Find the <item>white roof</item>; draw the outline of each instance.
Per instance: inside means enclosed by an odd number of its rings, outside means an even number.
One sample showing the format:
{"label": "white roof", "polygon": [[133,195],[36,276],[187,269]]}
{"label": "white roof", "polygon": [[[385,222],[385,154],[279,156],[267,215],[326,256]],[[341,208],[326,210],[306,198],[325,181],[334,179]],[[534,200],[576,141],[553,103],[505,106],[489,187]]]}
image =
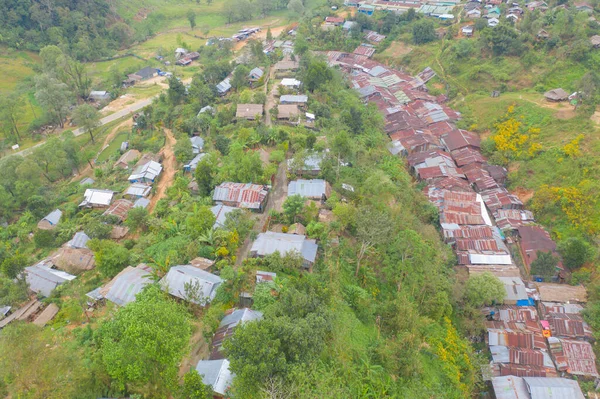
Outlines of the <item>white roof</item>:
{"label": "white roof", "polygon": [[135,208],[139,207],[143,208],[147,208],[150,203],[150,200],[146,198],[138,198],[134,203],[133,207]]}
{"label": "white roof", "polygon": [[504,284],[506,295],[505,299],[513,301],[529,299],[528,298],[525,285],[521,278],[517,277],[498,277],[500,281]]}
{"label": "white roof", "polygon": [[296,87],[301,85],[302,83],[302,82],[296,79],[290,78],[285,78],[281,80],[281,85],[286,86],[292,86]]}
{"label": "white roof", "polygon": [[502,376],[492,378],[493,387],[496,399],[545,399],[549,398],[558,399],[583,399],[585,398],[576,380],[561,378],[533,377]]}
{"label": "white roof", "polygon": [[222,359],[218,360],[200,360],[195,368],[202,377],[204,384],[211,386],[214,392],[220,395],[224,395],[231,384],[234,376],[229,369],[229,361],[226,359]]}
{"label": "white roof", "polygon": [[200,297],[191,302],[203,305],[210,303],[216,294],[217,287],[224,281],[220,277],[190,265],[171,266],[168,273],[160,282],[161,286],[172,295],[185,300],[189,299],[186,293],[186,286],[190,284],[198,284],[200,290],[198,293]]}
{"label": "white roof", "polygon": [[43,265],[44,261],[39,263],[39,264],[25,268],[26,280],[31,290],[45,296],[50,296],[51,292],[59,285],[76,278],[77,277],[63,271],[57,270]]}
{"label": "white roof", "polygon": [[153,180],[162,173],[162,168],[161,164],[155,161],[150,161],[146,163],[137,167],[134,171],[129,177],[128,180],[135,180],[144,178],[146,179]]}
{"label": "white roof", "polygon": [[301,179],[299,180],[291,181],[288,185],[288,196],[299,194],[300,195],[307,198],[321,198],[322,196],[327,194],[327,182],[321,179],[305,180]]}
{"label": "white roof", "polygon": [[306,261],[313,262],[315,261],[318,247],[315,240],[306,239],[305,235],[299,235],[267,231],[267,232],[259,234],[252,246],[251,251],[259,256],[266,256],[278,252],[282,255],[294,252],[296,252],[302,256]]}
{"label": "white roof", "polygon": [[125,195],[129,195],[141,197],[146,197],[150,192],[152,188],[152,187],[142,183],[132,183],[126,191]]}
{"label": "white roof", "polygon": [[112,201],[115,192],[109,190],[91,189],[86,189],[84,196],[84,200],[79,206],[95,205],[108,206]]}

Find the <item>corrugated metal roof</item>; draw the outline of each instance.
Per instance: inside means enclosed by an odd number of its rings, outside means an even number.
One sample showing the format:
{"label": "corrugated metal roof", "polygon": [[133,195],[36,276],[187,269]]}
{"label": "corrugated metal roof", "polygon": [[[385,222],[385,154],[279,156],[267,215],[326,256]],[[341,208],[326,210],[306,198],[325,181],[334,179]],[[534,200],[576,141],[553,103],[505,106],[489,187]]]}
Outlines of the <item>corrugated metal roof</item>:
{"label": "corrugated metal roof", "polygon": [[216,86],[217,90],[220,94],[224,94],[228,92],[232,87],[230,83],[230,79],[228,78],[226,78],[218,84]]}
{"label": "corrugated metal roof", "polygon": [[90,239],[85,232],[81,231],[76,233],[73,237],[66,245],[72,248],[88,248],[87,243]]}
{"label": "corrugated metal roof", "polygon": [[84,201],[78,206],[108,206],[112,201],[113,195],[114,197],[114,192],[109,190],[91,189],[86,189],[84,196]]}
{"label": "corrugated metal roof", "polygon": [[76,278],[76,276],[71,275],[71,274],[44,266],[38,264],[36,265],[25,268],[26,280],[31,290],[44,296],[50,296],[51,292],[59,285]]}
{"label": "corrugated metal roof", "polygon": [[236,117],[241,118],[254,119],[258,115],[262,115],[264,111],[264,107],[263,104],[238,104],[236,111]]}
{"label": "corrugated metal roof", "polygon": [[578,375],[599,377],[595,362],[595,356],[593,348],[589,342],[583,341],[579,341],[568,339],[559,339],[551,336],[548,340],[558,371],[565,371],[573,375]]}
{"label": "corrugated metal roof", "polygon": [[200,360],[195,368],[202,377],[204,384],[211,386],[214,392],[220,395],[225,395],[231,385],[234,376],[229,369],[229,361],[226,359],[222,359],[218,360]]}
{"label": "corrugated metal roof", "polygon": [[[211,302],[215,295],[217,288],[223,281],[220,277],[190,265],[172,266],[166,276],[160,282],[161,286],[172,295],[185,300],[188,300],[200,305],[205,305]],[[199,286],[198,298],[189,298],[186,288],[190,283]]]}
{"label": "corrugated metal roof", "polygon": [[42,220],[46,220],[47,221],[52,225],[57,225],[59,222],[62,216],[62,211],[58,209],[56,209],[50,213],[43,218]]}
{"label": "corrugated metal roof", "polygon": [[120,273],[106,286],[100,292],[105,298],[118,305],[123,306],[134,301],[137,294],[142,291],[145,286],[152,283],[150,269],[146,265],[142,264],[134,268],[134,267],[129,266]]}
{"label": "corrugated metal roof", "polygon": [[551,378],[529,377],[522,377],[528,387],[532,399],[545,399],[549,398],[556,399],[583,399],[585,398],[577,382],[576,381],[564,378]]}
{"label": "corrugated metal roof", "polygon": [[328,185],[326,181],[321,179],[305,180],[299,180],[291,181],[288,185],[288,196],[296,195],[300,195],[307,198],[312,199],[320,199],[324,196],[328,196],[330,194],[328,189]]}
{"label": "corrugated metal roof", "polygon": [[149,206],[150,202],[150,200],[146,198],[138,198],[135,202],[134,201],[133,208],[146,208]]}
{"label": "corrugated metal roof", "polygon": [[283,86],[290,87],[299,87],[302,83],[302,82],[296,79],[290,78],[283,78],[280,84]]}
{"label": "corrugated metal roof", "polygon": [[133,183],[133,184],[129,186],[125,193],[125,195],[129,195],[137,197],[146,197],[150,192],[152,188],[151,186],[141,183]]}
{"label": "corrugated metal roof", "polygon": [[135,168],[132,174],[129,176],[128,180],[132,181],[133,180],[145,179],[149,180],[154,181],[155,178],[159,176],[163,169],[161,164],[154,161],[150,161],[146,163]]}
{"label": "corrugated metal roof", "polygon": [[214,226],[213,224],[213,228],[222,227],[224,227],[224,224],[226,220],[226,215],[230,212],[236,210],[237,208],[224,205],[216,205],[211,208],[212,213],[215,215],[216,220]]}
{"label": "corrugated metal roof", "polygon": [[290,103],[305,103],[308,101],[308,97],[305,95],[282,95],[280,98],[280,102],[281,104]]}
{"label": "corrugated metal roof", "polygon": [[225,182],[215,188],[213,196],[213,200],[219,202],[232,203],[241,208],[256,209],[260,209],[262,204],[268,193],[266,186],[252,184],[250,183],[241,183]]}
{"label": "corrugated metal roof", "polygon": [[237,326],[248,322],[260,320],[263,318],[262,312],[257,311],[246,308],[241,309],[237,309],[225,316],[222,320],[212,340],[212,348],[210,358],[212,360],[223,358],[222,348],[223,342],[233,335],[234,331]]}
{"label": "corrugated metal roof", "polygon": [[526,385],[523,378],[514,376],[503,376],[501,377],[496,377],[492,379],[492,383],[496,399],[531,399]]}
{"label": "corrugated metal roof", "polygon": [[251,252],[259,256],[266,256],[278,252],[282,255],[292,252],[296,252],[302,256],[307,261],[311,263],[315,261],[318,247],[315,240],[308,239],[303,235],[269,232],[259,234],[252,246]]}
{"label": "corrugated metal roof", "polygon": [[123,222],[127,217],[129,210],[134,207],[131,201],[124,199],[119,199],[112,204],[103,214],[105,216],[114,216],[118,217]]}

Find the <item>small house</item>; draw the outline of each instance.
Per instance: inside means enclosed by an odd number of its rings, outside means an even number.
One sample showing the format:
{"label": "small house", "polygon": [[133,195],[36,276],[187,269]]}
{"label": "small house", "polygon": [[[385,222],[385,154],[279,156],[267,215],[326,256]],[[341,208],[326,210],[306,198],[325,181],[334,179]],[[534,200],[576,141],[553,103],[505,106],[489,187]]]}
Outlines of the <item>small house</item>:
{"label": "small house", "polygon": [[104,298],[120,306],[124,306],[131,302],[135,301],[136,295],[142,291],[146,286],[152,283],[152,279],[151,268],[145,264],[140,264],[136,267],[128,266],[123,270],[108,283],[99,290],[99,294]]}
{"label": "small house", "polygon": [[227,94],[231,89],[232,87],[229,78],[226,78],[218,84],[216,86],[217,91],[219,95],[223,96]]}
{"label": "small house", "polygon": [[258,185],[250,183],[241,183],[225,182],[214,188],[213,200],[218,204],[239,208],[243,208],[262,212],[266,205],[268,198],[268,187],[263,185]]}
{"label": "small house", "polygon": [[361,26],[355,21],[347,21],[342,25],[342,29],[345,31],[350,31],[353,29],[358,28]]}
{"label": "small house", "polygon": [[293,159],[288,160],[288,169],[289,171],[298,175],[304,175],[317,176],[321,171],[321,163],[324,159],[324,155],[319,153],[312,153],[305,157],[301,165],[297,165],[299,160]]}
{"label": "small house", "polygon": [[58,210],[60,209],[56,209],[50,213],[38,222],[37,227],[42,230],[50,230],[54,229],[59,222],[62,216],[62,211]]}
{"label": "small house", "polygon": [[276,76],[288,74],[295,72],[299,69],[299,62],[297,61],[287,60],[283,60],[278,62],[273,66]]}
{"label": "small house", "polygon": [[494,17],[495,18],[492,18],[488,19],[488,26],[493,27],[497,26],[499,23],[500,22],[499,19]]}
{"label": "small house", "polygon": [[241,119],[252,120],[256,120],[257,116],[262,117],[264,110],[263,104],[238,104],[236,112],[236,118]]}
{"label": "small house", "polygon": [[146,198],[139,198],[134,202],[133,207],[134,208],[142,208],[146,209],[150,204],[150,200]]}
{"label": "small house", "polygon": [[521,278],[515,277],[497,277],[503,283],[506,294],[504,301],[505,304],[512,305],[526,304],[529,300],[526,289],[525,285]]}
{"label": "small house", "polygon": [[375,6],[374,6],[370,4],[364,4],[364,3],[359,6],[357,11],[362,14],[369,16],[371,16],[374,14],[375,10]]}
{"label": "small house", "polygon": [[564,378],[531,377],[527,376],[522,377],[513,375],[507,375],[503,376],[497,376],[492,378],[492,385],[495,393],[495,397],[499,399],[533,399],[556,398],[560,397],[574,399],[584,399],[585,397],[577,381],[572,379]]}
{"label": "small house", "polygon": [[76,278],[77,277],[63,271],[57,270],[45,265],[43,261],[39,263],[39,264],[25,268],[24,273],[30,290],[46,297],[50,296],[52,291],[58,286]]}
{"label": "small house", "polygon": [[251,82],[255,82],[259,80],[263,77],[264,73],[264,72],[261,68],[255,67],[257,68],[252,69],[249,74],[248,77]]}
{"label": "small house", "polygon": [[549,101],[554,102],[559,102],[568,100],[569,95],[564,89],[560,88],[556,89],[554,89],[544,93],[544,97]]}
{"label": "small house", "polygon": [[281,81],[280,85],[285,87],[288,88],[299,88],[302,84],[302,82],[296,79],[290,78],[285,78]]}
{"label": "small house", "polygon": [[89,185],[93,185],[95,182],[95,180],[89,177],[86,177],[80,181],[79,185],[82,186]]}
{"label": "small house", "polygon": [[113,167],[117,168],[128,169],[130,164],[131,163],[138,159],[141,155],[141,153],[137,150],[133,149],[124,153],[119,159],[113,166]]}
{"label": "small house", "polygon": [[263,316],[262,312],[245,308],[240,309],[232,309],[227,312],[226,313],[214,335],[211,346],[212,347],[209,359],[214,360],[223,359],[224,357],[222,350],[223,343],[232,336],[236,328],[237,327],[246,323],[261,320]]}
{"label": "small house", "polygon": [[113,203],[109,206],[103,214],[105,216],[114,216],[118,218],[122,223],[127,218],[129,210],[133,208],[133,202],[126,199],[118,199]]}
{"label": "small house", "polygon": [[78,274],[83,271],[90,270],[95,267],[95,259],[94,254],[89,248],[73,248],[68,246],[64,246],[52,254],[46,259],[40,263],[44,262],[45,265],[50,267],[55,268],[74,274]]}
{"label": "small house", "polygon": [[183,57],[187,54],[188,51],[186,49],[182,48],[177,48],[175,51],[175,58],[178,59],[182,58]]}
{"label": "small house", "polygon": [[199,117],[201,115],[205,113],[209,114],[210,115],[215,115],[216,111],[215,108],[209,105],[200,109],[200,110],[197,116]]}
{"label": "small house", "polygon": [[203,151],[204,143],[204,139],[198,136],[194,136],[190,138],[190,140],[192,147],[193,154],[198,154]]}
{"label": "small house", "polygon": [[480,9],[472,9],[466,12],[467,19],[468,18],[472,19],[481,18],[482,14]]}
{"label": "small house", "polygon": [[99,102],[109,101],[111,98],[110,93],[106,91],[91,91],[88,98],[94,101]]}
{"label": "small house", "polygon": [[213,230],[215,228],[224,227],[226,219],[227,214],[237,209],[237,208],[229,206],[224,205],[216,205],[211,208],[212,213],[215,217],[215,222],[213,226]]}
{"label": "small house", "polygon": [[288,120],[297,121],[301,115],[300,110],[297,104],[280,104],[277,109],[278,111],[277,119],[282,120]]}
{"label": "small house", "polygon": [[537,34],[536,37],[539,39],[547,39],[551,36],[550,35],[546,30],[542,29],[540,29]]}
{"label": "small house", "polygon": [[251,257],[263,257],[277,252],[283,256],[295,253],[301,256],[303,260],[303,266],[308,269],[314,264],[317,254],[318,246],[315,240],[308,239],[303,235],[290,234],[267,231],[258,235],[251,248],[250,253]]}
{"label": "small house", "polygon": [[595,35],[590,38],[590,42],[593,47],[597,49],[598,48],[600,48],[600,35]]}
{"label": "small house", "polygon": [[474,30],[474,25],[469,25],[462,27],[461,31],[464,36],[469,37],[473,36]]}
{"label": "small house", "polygon": [[161,164],[155,161],[149,161],[146,163],[138,166],[128,178],[131,183],[153,183],[160,174],[162,172],[162,168]]}
{"label": "small house", "polygon": [[128,78],[123,82],[124,86],[129,86],[133,85],[137,82],[147,80],[152,78],[158,76],[158,69],[150,67],[146,67],[133,74],[128,75]]}
{"label": "small house", "polygon": [[575,2],[574,5],[577,11],[582,12],[591,13],[589,14],[593,13],[594,9],[593,6],[588,3],[584,2]]}
{"label": "small house", "polygon": [[79,205],[79,207],[94,208],[107,208],[112,202],[114,192],[109,190],[93,189],[86,189],[84,195],[84,199]]}
{"label": "small house", "polygon": [[321,179],[305,180],[301,179],[292,181],[288,185],[288,196],[297,195],[310,199],[317,200],[325,200],[331,196],[331,188],[328,182]]}
{"label": "small house", "polygon": [[184,172],[188,172],[192,173],[196,170],[198,163],[208,154],[204,153],[198,153],[191,161],[184,165]]}
{"label": "small house", "polygon": [[282,95],[280,98],[280,104],[294,104],[299,105],[301,106],[306,104],[309,98],[305,95]]}
{"label": "small house", "polygon": [[143,197],[147,197],[150,193],[152,188],[152,186],[144,184],[145,183],[133,183],[133,184],[129,186],[124,195],[131,198],[132,199],[138,199]]}
{"label": "small house", "polygon": [[212,389],[214,398],[223,398],[227,396],[227,393],[233,381],[234,376],[229,369],[229,361],[226,359],[222,359],[218,360],[200,360],[196,367],[196,371],[202,376],[202,380],[205,385],[209,385]]}
{"label": "small house", "polygon": [[214,299],[218,287],[224,280],[215,275],[190,265],[180,265],[171,267],[167,275],[160,280],[161,287],[172,295],[181,299],[203,306],[207,305]]}
{"label": "small house", "polygon": [[345,21],[346,20],[342,17],[337,17],[329,16],[325,18],[325,25],[336,26],[341,26]]}
{"label": "small house", "polygon": [[506,15],[506,18],[516,23],[519,19],[519,17],[515,14],[511,14],[513,13]]}
{"label": "small house", "polygon": [[372,45],[363,43],[358,46],[352,53],[360,56],[364,56],[370,58],[375,54],[375,47]]}
{"label": "small house", "polygon": [[83,249],[83,248],[87,249],[87,243],[90,239],[88,235],[84,232],[80,231],[76,233],[75,234],[72,239],[65,244],[66,247],[70,248],[79,249]]}
{"label": "small house", "polygon": [[265,282],[270,282],[274,281],[276,277],[276,273],[272,272],[264,271],[257,271],[256,274],[256,284],[262,283]]}

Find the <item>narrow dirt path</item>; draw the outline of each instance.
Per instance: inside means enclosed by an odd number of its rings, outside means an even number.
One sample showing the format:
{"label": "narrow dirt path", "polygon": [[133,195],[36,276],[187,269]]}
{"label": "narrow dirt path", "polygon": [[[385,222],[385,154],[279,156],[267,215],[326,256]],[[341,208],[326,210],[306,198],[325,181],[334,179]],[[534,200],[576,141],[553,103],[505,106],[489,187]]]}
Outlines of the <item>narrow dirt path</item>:
{"label": "narrow dirt path", "polygon": [[163,170],[159,180],[155,187],[156,187],[156,191],[150,201],[150,204],[148,208],[149,212],[152,213],[158,201],[166,196],[166,189],[172,185],[177,169],[177,164],[173,150],[175,145],[176,141],[171,130],[165,128],[164,130],[166,137],[165,145],[159,153],[162,157],[163,161],[162,162]]}
{"label": "narrow dirt path", "polygon": [[265,93],[267,97],[265,108],[265,125],[271,127],[272,123],[270,111],[275,105],[275,93],[276,87],[274,84],[270,93],[268,90],[269,82],[274,81],[274,77],[275,73],[274,68],[270,68],[269,73],[267,76],[267,79],[265,83]]}
{"label": "narrow dirt path", "polygon": [[[287,196],[287,161],[283,161],[279,166],[276,174],[274,182],[269,195],[269,199],[267,205],[262,213],[257,215],[255,224],[253,230],[260,234],[264,229],[269,217],[269,212],[273,209],[280,212],[282,210],[282,206]],[[252,242],[251,238],[247,238],[240,248],[238,249],[236,263],[236,267],[240,267],[244,259],[246,259],[251,248]]]}
{"label": "narrow dirt path", "polygon": [[[126,127],[131,128],[133,125],[133,121],[130,117],[128,119],[116,126],[111,131],[106,137],[100,150],[96,156],[100,154],[110,143],[114,139],[118,132],[121,128]],[[89,164],[83,169],[80,173],[73,177],[71,181],[73,181],[85,177],[91,176],[92,172],[92,169]]]}

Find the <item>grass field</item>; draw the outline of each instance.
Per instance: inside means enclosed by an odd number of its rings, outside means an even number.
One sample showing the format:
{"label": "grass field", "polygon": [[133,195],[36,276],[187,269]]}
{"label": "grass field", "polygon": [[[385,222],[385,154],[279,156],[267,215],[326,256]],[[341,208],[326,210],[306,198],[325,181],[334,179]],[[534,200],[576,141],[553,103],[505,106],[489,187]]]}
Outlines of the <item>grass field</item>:
{"label": "grass field", "polygon": [[125,129],[124,131],[118,133],[108,146],[97,156],[96,163],[99,164],[105,162],[109,157],[118,152],[123,142],[126,141],[129,136],[129,130]]}

